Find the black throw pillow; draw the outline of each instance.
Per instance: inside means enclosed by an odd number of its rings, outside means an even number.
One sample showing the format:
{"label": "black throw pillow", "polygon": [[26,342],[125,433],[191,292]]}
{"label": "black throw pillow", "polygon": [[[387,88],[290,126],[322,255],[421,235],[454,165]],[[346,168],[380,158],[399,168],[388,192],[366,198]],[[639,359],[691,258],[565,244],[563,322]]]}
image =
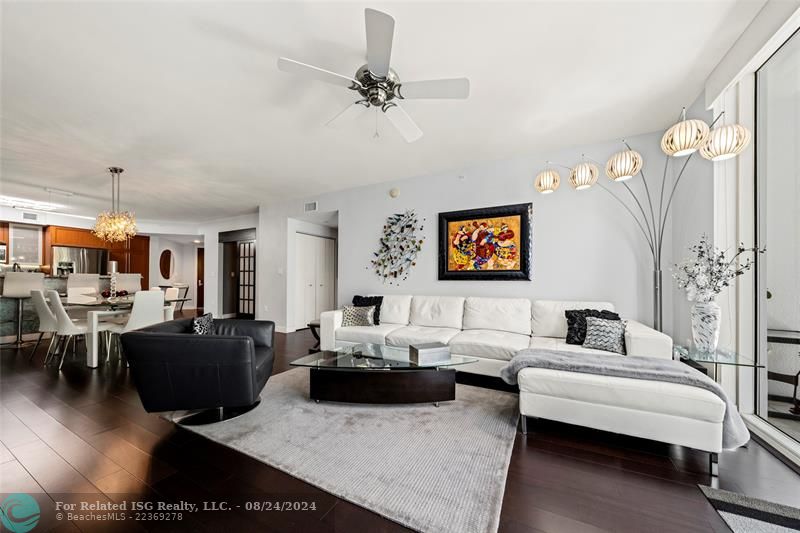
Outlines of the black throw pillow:
{"label": "black throw pillow", "polygon": [[383,298],[382,296],[359,296],[357,295],[353,297],[352,304],[357,307],[367,307],[374,306],[375,308],[373,318],[373,325],[380,325],[380,310]]}
{"label": "black throw pillow", "polygon": [[194,334],[203,335],[208,335],[212,333],[213,327],[213,317],[211,313],[207,313],[203,315],[192,319],[192,329]]}
{"label": "black throw pillow", "polygon": [[599,318],[607,320],[620,320],[619,314],[605,310],[599,310],[585,309],[583,310],[569,310],[565,311],[568,326],[568,330],[566,340],[566,344],[583,345],[585,340],[587,328],[586,317],[590,317]]}

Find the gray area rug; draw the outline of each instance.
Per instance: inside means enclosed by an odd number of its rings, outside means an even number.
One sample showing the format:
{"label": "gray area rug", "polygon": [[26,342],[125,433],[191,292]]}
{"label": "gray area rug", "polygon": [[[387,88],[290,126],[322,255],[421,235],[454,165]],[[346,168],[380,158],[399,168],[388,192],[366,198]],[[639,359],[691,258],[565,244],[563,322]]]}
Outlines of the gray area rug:
{"label": "gray area rug", "polygon": [[441,403],[438,408],[431,404],[391,405],[386,406],[314,402],[308,399],[308,369],[294,369],[271,377],[261,395],[262,401],[256,409],[235,419],[208,425],[185,428],[246,454],[340,497],[415,530],[442,533],[496,532],[498,525],[505,484],[518,418],[518,395],[458,384],[455,401]]}
{"label": "gray area rug", "polygon": [[784,533],[800,531],[800,509],[795,508],[759,499],[745,496],[741,494],[699,485],[708,500],[734,533]]}

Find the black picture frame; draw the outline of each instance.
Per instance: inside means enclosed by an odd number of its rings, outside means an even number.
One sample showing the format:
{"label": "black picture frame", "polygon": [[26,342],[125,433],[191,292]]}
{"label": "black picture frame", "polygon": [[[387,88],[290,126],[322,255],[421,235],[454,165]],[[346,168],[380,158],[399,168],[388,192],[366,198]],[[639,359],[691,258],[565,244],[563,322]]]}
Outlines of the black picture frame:
{"label": "black picture frame", "polygon": [[[532,203],[517,204],[439,213],[439,237],[438,280],[518,280],[531,281],[532,253]],[[520,215],[520,270],[478,270],[460,271],[448,270],[448,254],[450,245],[448,235],[448,223],[462,221],[468,221],[485,218],[499,218]]]}

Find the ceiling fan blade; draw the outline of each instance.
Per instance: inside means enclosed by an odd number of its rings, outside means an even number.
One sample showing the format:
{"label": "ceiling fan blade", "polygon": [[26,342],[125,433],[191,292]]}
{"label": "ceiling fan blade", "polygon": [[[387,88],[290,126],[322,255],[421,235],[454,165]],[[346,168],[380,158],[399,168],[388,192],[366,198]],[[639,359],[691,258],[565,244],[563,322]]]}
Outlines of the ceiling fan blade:
{"label": "ceiling fan blade", "polygon": [[280,71],[296,74],[309,78],[346,87],[351,89],[361,87],[361,84],[356,80],[350,77],[342,75],[317,67],[286,58],[280,57],[277,64]]}
{"label": "ceiling fan blade", "polygon": [[423,133],[410,116],[396,103],[392,102],[384,107],[384,113],[390,121],[405,139],[409,143],[413,142],[422,137]]}
{"label": "ceiling fan blade", "polygon": [[335,127],[353,120],[357,116],[363,112],[366,109],[370,106],[364,101],[358,101],[353,103],[340,112],[325,123],[325,126],[331,127]]}
{"label": "ceiling fan blade", "polygon": [[395,93],[402,99],[433,98],[443,98],[464,99],[469,96],[470,86],[469,78],[456,78],[454,79],[446,79],[417,81],[402,83],[395,89]]}
{"label": "ceiling fan blade", "polygon": [[367,47],[367,59],[368,67],[371,73],[378,77],[383,78],[387,77],[389,70],[395,20],[390,15],[373,9],[367,8],[365,11],[365,16]]}

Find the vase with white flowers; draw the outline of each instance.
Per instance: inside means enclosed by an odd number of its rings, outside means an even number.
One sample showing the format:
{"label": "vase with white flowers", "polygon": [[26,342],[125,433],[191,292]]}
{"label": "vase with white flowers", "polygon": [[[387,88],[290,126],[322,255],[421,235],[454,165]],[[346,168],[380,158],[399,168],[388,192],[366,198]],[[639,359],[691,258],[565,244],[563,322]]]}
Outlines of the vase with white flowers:
{"label": "vase with white flowers", "polygon": [[753,257],[748,257],[744,262],[740,256],[750,253],[761,253],[765,252],[756,248],[748,248],[740,245],[730,257],[727,252],[714,247],[704,233],[698,243],[690,247],[692,255],[681,263],[674,266],[673,276],[679,287],[685,289],[688,300],[694,302],[691,312],[693,342],[697,350],[709,353],[716,351],[719,340],[721,309],[714,299],[737,277],[748,271],[753,266]]}

